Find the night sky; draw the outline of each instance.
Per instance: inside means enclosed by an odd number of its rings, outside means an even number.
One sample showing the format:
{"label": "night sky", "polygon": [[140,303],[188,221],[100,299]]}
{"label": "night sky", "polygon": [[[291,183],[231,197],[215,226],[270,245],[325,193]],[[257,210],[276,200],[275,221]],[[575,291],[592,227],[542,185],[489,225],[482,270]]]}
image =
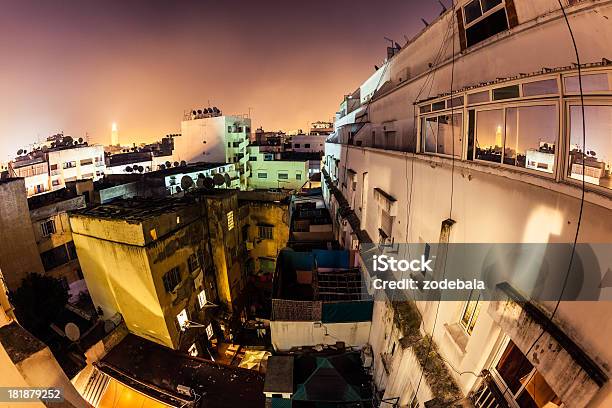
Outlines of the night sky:
{"label": "night sky", "polygon": [[179,131],[183,111],[192,107],[215,105],[228,114],[251,112],[254,128],[261,126],[269,130],[306,128],[311,121],[331,119],[344,94],[353,90],[372,73],[374,64],[380,65],[386,53],[384,35],[402,43],[422,29],[421,16],[431,22],[442,9],[437,0],[328,1],[234,1],[108,1],[66,0],[58,1],[0,0],[0,159],[5,159],[19,148],[58,131],[80,137],[88,133],[91,142],[109,143],[111,122],[117,121],[122,142],[157,140],[165,134]]}

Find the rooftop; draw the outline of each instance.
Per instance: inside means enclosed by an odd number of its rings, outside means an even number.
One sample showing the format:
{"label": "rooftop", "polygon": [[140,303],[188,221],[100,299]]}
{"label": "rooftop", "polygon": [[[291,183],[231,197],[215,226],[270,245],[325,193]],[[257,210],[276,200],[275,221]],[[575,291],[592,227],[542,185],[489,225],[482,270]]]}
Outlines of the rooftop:
{"label": "rooftop", "polygon": [[14,322],[7,325],[0,327],[0,342],[15,365],[26,359],[41,350],[45,349],[47,346],[31,334],[16,322]]}
{"label": "rooftop", "polygon": [[28,206],[30,210],[32,210],[44,207],[53,204],[73,199],[79,196],[74,189],[62,188],[57,190],[35,195],[28,198]]}
{"label": "rooftop", "polygon": [[201,399],[201,406],[223,408],[243,407],[247,408],[264,407],[265,401],[263,392],[264,384],[263,376],[255,371],[220,364],[172,350],[136,336],[129,334],[102,359],[98,367],[103,372],[137,391],[169,404],[176,405],[192,398],[178,392],[177,387],[181,385],[192,389]]}
{"label": "rooftop", "polygon": [[195,205],[196,201],[193,196],[178,197],[146,198],[119,199],[110,203],[75,211],[73,214],[88,217],[106,219],[122,219],[128,221],[140,221],[164,214],[178,211]]}

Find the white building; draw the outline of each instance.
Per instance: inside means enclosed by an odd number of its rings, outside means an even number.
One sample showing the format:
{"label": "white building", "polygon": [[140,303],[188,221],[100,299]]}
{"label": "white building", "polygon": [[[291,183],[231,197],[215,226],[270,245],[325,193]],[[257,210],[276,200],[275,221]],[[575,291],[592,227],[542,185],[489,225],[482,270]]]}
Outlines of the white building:
{"label": "white building", "polygon": [[303,152],[320,153],[324,153],[325,147],[326,134],[317,135],[309,134],[299,134],[297,135],[291,136],[291,147],[294,152]]}
{"label": "white building", "polygon": [[16,177],[24,177],[28,196],[64,188],[67,182],[88,179],[98,180],[103,177],[105,171],[104,148],[100,145],[89,145],[84,143],[50,147],[46,146],[37,148],[29,153],[19,156],[9,163],[9,173]]}
{"label": "white building", "polygon": [[[348,105],[346,97],[337,118],[335,133],[326,148],[324,193],[331,211],[350,215],[337,224],[340,242],[352,250],[369,240],[376,242],[451,243],[573,242],[579,224],[578,242],[605,243],[612,241],[612,208],[610,174],[612,151],[612,65],[605,58],[610,56],[612,1],[562,1],[579,48],[585,96],[586,147],[582,147],[581,111],[576,57],[563,14],[556,0],[510,1],[459,0],[453,9],[442,14],[383,65],[375,90],[353,92],[363,103]],[[463,302],[375,302],[369,341],[373,357],[372,373],[376,388],[386,400],[396,401],[399,406],[424,407],[425,402],[465,395],[477,407],[612,407],[611,363],[612,351],[606,339],[612,337],[612,302],[529,301],[483,302],[475,298]],[[579,219],[582,191],[579,181],[584,168],[585,178],[584,211]],[[397,322],[415,322],[415,328]]]}

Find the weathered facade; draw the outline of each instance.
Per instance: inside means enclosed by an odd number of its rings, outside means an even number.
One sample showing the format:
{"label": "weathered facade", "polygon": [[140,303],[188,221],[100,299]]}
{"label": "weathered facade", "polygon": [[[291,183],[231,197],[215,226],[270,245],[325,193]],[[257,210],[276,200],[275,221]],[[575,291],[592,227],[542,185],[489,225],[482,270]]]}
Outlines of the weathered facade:
{"label": "weathered facade", "polygon": [[[324,194],[331,211],[342,215],[336,224],[339,242],[352,249],[370,241],[383,243],[540,242],[573,242],[579,225],[578,242],[602,243],[611,241],[612,203],[610,196],[611,125],[609,48],[612,8],[610,1],[562,1],[580,53],[581,66],[586,118],[586,147],[582,141],[580,96],[575,52],[558,1],[459,1],[401,49],[391,49],[385,65],[355,92],[361,103],[345,101],[336,121],[336,129],[326,146]],[[369,341],[373,357],[372,371],[375,385],[384,398],[411,407],[447,403],[469,396],[475,406],[608,407],[612,402],[612,391],[609,379],[612,354],[603,339],[610,337],[609,317],[611,313],[610,302],[529,302],[510,293],[507,303],[486,303],[475,299],[465,302],[418,302],[401,311],[390,299],[375,302]],[[585,183],[584,202],[581,184],[583,173]]]}

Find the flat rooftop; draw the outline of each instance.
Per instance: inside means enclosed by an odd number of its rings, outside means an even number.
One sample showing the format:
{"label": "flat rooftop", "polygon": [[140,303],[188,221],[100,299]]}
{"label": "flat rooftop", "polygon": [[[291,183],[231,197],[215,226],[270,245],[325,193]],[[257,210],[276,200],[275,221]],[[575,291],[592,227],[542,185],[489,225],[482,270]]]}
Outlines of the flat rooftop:
{"label": "flat rooftop", "polygon": [[133,335],[129,334],[102,359],[98,366],[101,371],[137,391],[176,406],[178,402],[193,399],[178,392],[176,388],[180,385],[190,388],[201,397],[201,407],[229,408],[239,407],[252,408],[263,408],[265,404],[263,375],[255,371],[220,364],[173,350]]}
{"label": "flat rooftop", "polygon": [[106,219],[121,219],[131,221],[141,221],[163,214],[175,212],[196,205],[196,200],[191,196],[182,197],[143,198],[120,199],[93,207],[75,211],[71,214],[88,217]]}
{"label": "flat rooftop", "polygon": [[57,190],[35,195],[28,198],[28,206],[30,210],[32,210],[40,208],[57,203],[73,199],[79,196],[74,189],[62,188]]}

